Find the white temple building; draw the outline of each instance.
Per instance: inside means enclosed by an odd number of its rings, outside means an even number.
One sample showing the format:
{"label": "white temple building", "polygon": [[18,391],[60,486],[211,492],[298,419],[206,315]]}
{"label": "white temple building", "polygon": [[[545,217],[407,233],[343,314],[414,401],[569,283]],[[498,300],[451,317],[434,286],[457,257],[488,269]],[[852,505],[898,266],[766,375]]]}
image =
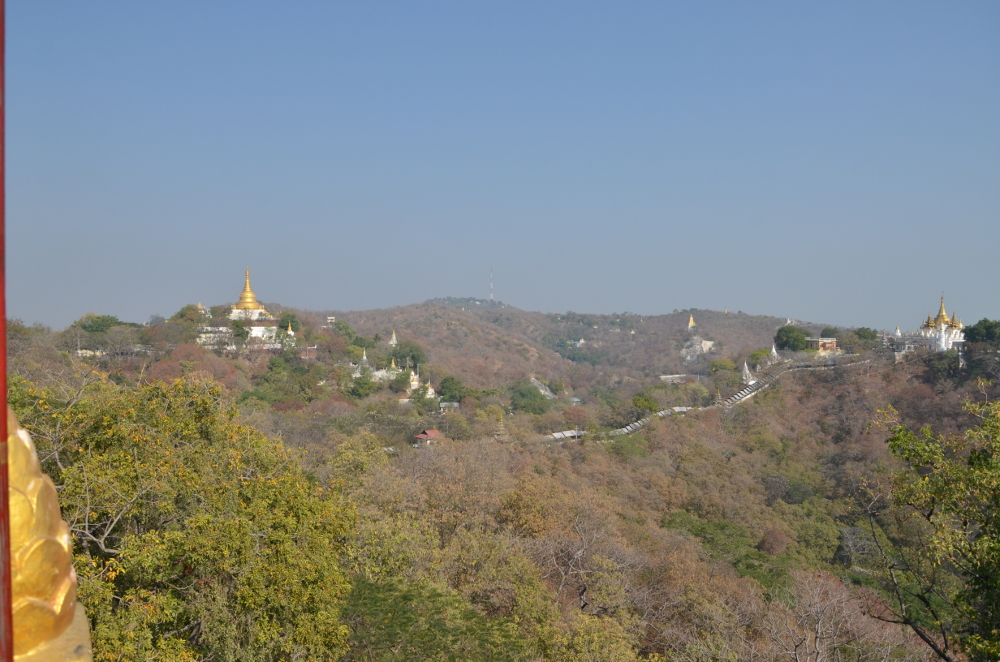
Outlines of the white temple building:
{"label": "white temple building", "polygon": [[[294,334],[290,323],[284,335],[279,333],[280,322],[259,303],[251,287],[249,268],[245,273],[245,284],[238,302],[232,306],[228,319],[243,323],[248,332],[247,345],[258,349],[281,350],[290,342],[294,342]],[[232,327],[199,327],[198,344],[231,351],[237,349]]]}
{"label": "white temple building", "polygon": [[893,334],[885,336],[884,340],[898,353],[904,353],[922,347],[932,351],[944,352],[953,349],[961,349],[965,339],[963,330],[964,325],[954,312],[950,318],[946,312],[944,297],[942,296],[939,312],[935,318],[929,314],[918,330],[914,331],[901,331],[898,326]]}

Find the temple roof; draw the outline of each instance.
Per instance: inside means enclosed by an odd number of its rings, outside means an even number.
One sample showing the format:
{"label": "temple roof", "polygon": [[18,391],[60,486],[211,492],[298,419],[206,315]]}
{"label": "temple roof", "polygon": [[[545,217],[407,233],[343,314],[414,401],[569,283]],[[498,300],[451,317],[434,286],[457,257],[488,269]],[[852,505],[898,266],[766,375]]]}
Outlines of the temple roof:
{"label": "temple roof", "polygon": [[951,328],[958,329],[964,328],[964,324],[958,319],[956,313],[949,317],[946,311],[944,296],[942,296],[939,311],[936,317],[933,317],[929,314],[926,320],[921,327],[929,329],[944,326]]}
{"label": "temple roof", "polygon": [[265,310],[263,305],[258,302],[256,296],[251,287],[250,280],[250,273],[248,268],[245,273],[245,285],[240,297],[239,302],[232,307],[236,310]]}

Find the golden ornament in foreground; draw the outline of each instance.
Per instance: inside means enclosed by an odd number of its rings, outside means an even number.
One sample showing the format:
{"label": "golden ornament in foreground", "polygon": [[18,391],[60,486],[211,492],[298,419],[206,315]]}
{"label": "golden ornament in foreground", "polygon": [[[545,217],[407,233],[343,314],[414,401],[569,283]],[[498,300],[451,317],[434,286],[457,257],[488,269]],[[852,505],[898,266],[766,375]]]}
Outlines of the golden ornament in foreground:
{"label": "golden ornament in foreground", "polygon": [[76,578],[72,563],[72,542],[67,525],[61,518],[55,487],[51,479],[43,474],[30,436],[20,425],[8,405],[8,433],[9,491],[11,542],[11,571],[15,660],[19,662],[90,661],[91,657],[89,628],[82,608],[76,606]]}

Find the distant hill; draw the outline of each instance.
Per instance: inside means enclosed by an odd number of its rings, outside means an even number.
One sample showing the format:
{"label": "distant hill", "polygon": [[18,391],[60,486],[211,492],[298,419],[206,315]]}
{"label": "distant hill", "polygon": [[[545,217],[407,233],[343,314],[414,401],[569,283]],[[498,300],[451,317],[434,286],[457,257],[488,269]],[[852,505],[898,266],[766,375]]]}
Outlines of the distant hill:
{"label": "distant hill", "polygon": [[[468,384],[481,388],[515,382],[532,373],[546,380],[561,379],[571,383],[588,384],[607,378],[645,379],[652,376],[682,372],[704,372],[710,359],[725,357],[741,360],[754,350],[771,346],[776,330],[787,322],[787,318],[693,309],[664,315],[547,313],[520,310],[505,303],[473,298],[449,298],[393,308],[361,311],[326,311],[314,314],[320,319],[332,314],[365,335],[379,334],[387,339],[394,329],[400,339],[414,340],[426,349],[429,361],[438,372],[456,375]],[[685,362],[680,352],[694,335],[714,343],[710,353],[693,362]],[[816,334],[822,325],[798,323]],[[689,332],[687,324],[693,314],[697,327]]]}

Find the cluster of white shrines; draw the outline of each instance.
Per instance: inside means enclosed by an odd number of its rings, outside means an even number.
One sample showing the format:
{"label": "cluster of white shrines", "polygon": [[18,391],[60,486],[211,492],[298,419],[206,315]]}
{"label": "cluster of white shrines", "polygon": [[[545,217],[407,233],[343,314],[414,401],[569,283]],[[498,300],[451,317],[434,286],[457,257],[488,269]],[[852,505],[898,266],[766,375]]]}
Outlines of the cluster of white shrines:
{"label": "cluster of white shrines", "polygon": [[[388,367],[374,371],[368,363],[366,350],[363,350],[363,354],[359,364],[350,364],[354,369],[352,376],[356,379],[366,376],[373,381],[389,382],[403,373],[404,369],[397,367],[394,357]],[[417,370],[408,370],[410,375],[408,393],[413,394],[423,387],[426,391],[425,398],[436,398],[436,393],[429,380],[422,385]],[[388,344],[395,347],[398,342],[394,329]],[[409,397],[402,397],[399,402],[409,402]]]}
{"label": "cluster of white shrines", "polygon": [[[245,284],[238,302],[233,305],[228,317],[231,321],[238,321],[247,330],[246,346],[255,349],[282,351],[295,345],[295,335],[290,322],[285,329],[280,328],[280,322],[258,300],[251,287],[249,268],[245,273]],[[225,351],[235,351],[237,347],[234,329],[229,326],[216,327],[206,326],[198,328],[197,344]],[[391,381],[404,371],[395,364],[394,358],[389,367],[372,371],[367,358],[367,353],[364,349],[359,364],[351,364],[354,379],[366,376],[374,381]],[[429,381],[422,385],[417,370],[410,370],[409,392],[413,393],[422,388],[426,389],[426,398],[434,398],[436,394]],[[394,329],[388,345],[394,347],[399,343]],[[208,309],[199,303],[198,310],[207,317],[211,315]]]}

